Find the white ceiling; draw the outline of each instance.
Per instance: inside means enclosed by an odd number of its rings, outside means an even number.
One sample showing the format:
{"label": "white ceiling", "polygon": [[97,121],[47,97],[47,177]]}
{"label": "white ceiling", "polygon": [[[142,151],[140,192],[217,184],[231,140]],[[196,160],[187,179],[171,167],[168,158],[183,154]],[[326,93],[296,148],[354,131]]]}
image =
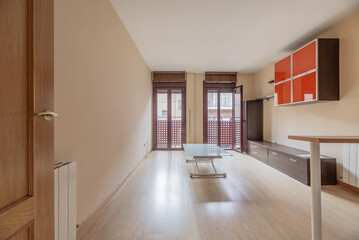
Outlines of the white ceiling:
{"label": "white ceiling", "polygon": [[242,73],[253,73],[273,62],[278,60],[291,51],[308,41],[315,38],[322,32],[352,14],[359,10],[359,0],[110,0],[151,70],[165,71],[180,70],[191,72],[218,71],[236,71]]}

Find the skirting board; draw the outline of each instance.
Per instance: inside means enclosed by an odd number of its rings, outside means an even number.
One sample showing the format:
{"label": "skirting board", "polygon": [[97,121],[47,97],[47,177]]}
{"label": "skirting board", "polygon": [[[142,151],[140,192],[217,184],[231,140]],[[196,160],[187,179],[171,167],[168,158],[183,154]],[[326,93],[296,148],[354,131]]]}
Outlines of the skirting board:
{"label": "skirting board", "polygon": [[98,217],[104,210],[109,203],[113,200],[116,195],[130,178],[144,161],[152,151],[151,149],[145,156],[130,173],[119,185],[102,203],[87,219],[80,224],[77,230],[77,239],[80,239],[93,225],[95,221]]}
{"label": "skirting board", "polygon": [[349,184],[342,182],[344,181],[338,180],[338,184],[346,188],[354,191],[359,193],[359,188],[356,187]]}

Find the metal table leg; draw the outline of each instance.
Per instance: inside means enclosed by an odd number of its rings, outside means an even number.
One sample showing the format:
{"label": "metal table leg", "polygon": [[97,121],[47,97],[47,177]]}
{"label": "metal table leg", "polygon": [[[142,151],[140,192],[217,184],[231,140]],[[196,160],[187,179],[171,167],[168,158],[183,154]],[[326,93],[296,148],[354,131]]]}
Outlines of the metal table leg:
{"label": "metal table leg", "polygon": [[310,142],[310,166],[311,172],[310,170],[311,178],[311,205],[312,227],[312,240],[322,240],[322,225],[321,202],[321,177],[320,154],[320,147],[319,143],[314,142]]}
{"label": "metal table leg", "polygon": [[[186,162],[189,163],[195,163],[196,165],[197,173],[190,173],[190,177],[226,177],[226,173],[218,173],[213,162],[213,158],[208,158],[210,159],[204,158],[195,158],[193,159],[187,159]],[[198,163],[201,162],[206,162],[206,163],[210,162],[212,165],[214,172],[215,173],[208,174],[200,173],[199,170]]]}

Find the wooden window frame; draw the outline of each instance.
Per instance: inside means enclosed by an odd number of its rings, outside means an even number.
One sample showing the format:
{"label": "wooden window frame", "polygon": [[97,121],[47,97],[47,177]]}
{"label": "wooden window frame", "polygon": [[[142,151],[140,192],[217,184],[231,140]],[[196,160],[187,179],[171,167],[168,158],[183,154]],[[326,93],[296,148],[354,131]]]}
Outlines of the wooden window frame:
{"label": "wooden window frame", "polygon": [[[235,143],[235,114],[235,107],[234,107],[233,111],[233,141],[233,150],[242,153],[243,151],[243,129],[243,118],[244,114],[243,109],[243,85],[241,85],[234,88],[233,89],[233,95],[235,96],[237,88],[238,90],[239,88],[240,98],[240,150],[238,150],[234,147]],[[234,105],[235,106],[235,97],[233,97],[233,107]]]}
{"label": "wooden window frame", "polygon": [[171,122],[170,120],[172,112],[171,109],[171,94],[166,95],[168,96],[167,102],[169,104],[167,108],[168,124],[167,128],[169,132],[168,135],[168,139],[167,148],[157,148],[157,126],[156,122],[157,114],[157,91],[158,89],[170,91],[175,90],[182,90],[182,97],[181,101],[182,113],[181,118],[182,122],[181,131],[181,141],[182,145],[186,143],[186,82],[179,83],[159,82],[153,82],[153,113],[152,124],[153,128],[152,137],[152,150],[183,150],[183,146],[180,148],[173,148],[169,147],[172,141],[170,132],[171,128]]}
{"label": "wooden window frame", "polygon": [[[203,81],[203,143],[208,143],[208,125],[206,119],[208,119],[208,101],[207,94],[208,90],[217,90],[217,104],[220,109],[220,93],[230,93],[234,94],[234,89],[236,88],[236,84],[234,83],[208,83],[205,81]],[[218,146],[220,146],[221,140],[220,141],[221,136],[220,121],[220,111],[217,111],[218,127]],[[232,116],[234,116],[234,109],[235,109],[233,106],[232,110]],[[232,96],[232,107],[234,103],[234,98]],[[232,148],[230,149],[233,149],[233,138],[232,141]]]}
{"label": "wooden window frame", "polygon": [[160,83],[184,83],[186,80],[186,72],[184,71],[155,71],[153,72],[152,73],[152,78],[153,82]]}
{"label": "wooden window frame", "polygon": [[225,83],[236,84],[237,80],[237,72],[205,72],[205,79],[206,83]]}

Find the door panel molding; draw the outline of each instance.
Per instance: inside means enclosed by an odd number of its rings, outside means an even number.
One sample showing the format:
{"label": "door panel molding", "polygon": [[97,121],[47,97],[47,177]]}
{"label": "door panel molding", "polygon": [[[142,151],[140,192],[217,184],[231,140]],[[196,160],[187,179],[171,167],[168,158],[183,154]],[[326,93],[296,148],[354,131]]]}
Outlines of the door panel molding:
{"label": "door panel molding", "polygon": [[9,238],[9,240],[33,240],[34,238],[34,220],[27,225],[25,226]]}
{"label": "door panel molding", "polygon": [[35,217],[34,214],[34,197],[26,197],[12,204],[1,211],[0,216],[0,239],[6,239],[18,232],[22,227],[27,225],[32,222]]}
{"label": "door panel molding", "polygon": [[[0,124],[2,127],[0,130],[1,141],[0,148],[0,169],[6,169],[0,176],[0,189],[7,194],[0,194],[0,211],[29,195],[32,189],[30,181],[32,172],[31,166],[32,156],[29,152],[32,141],[28,131],[31,126],[29,119],[29,100],[32,101],[28,96],[29,86],[31,83],[31,78],[29,74],[31,66],[29,59],[30,59],[31,46],[29,46],[28,39],[31,28],[28,23],[32,21],[30,12],[33,11],[31,4],[32,1],[22,0],[3,0],[0,4],[0,29],[7,33],[0,36],[0,64],[2,67],[0,70]],[[16,142],[14,138],[19,139]],[[17,174],[17,178],[13,177]]]}

